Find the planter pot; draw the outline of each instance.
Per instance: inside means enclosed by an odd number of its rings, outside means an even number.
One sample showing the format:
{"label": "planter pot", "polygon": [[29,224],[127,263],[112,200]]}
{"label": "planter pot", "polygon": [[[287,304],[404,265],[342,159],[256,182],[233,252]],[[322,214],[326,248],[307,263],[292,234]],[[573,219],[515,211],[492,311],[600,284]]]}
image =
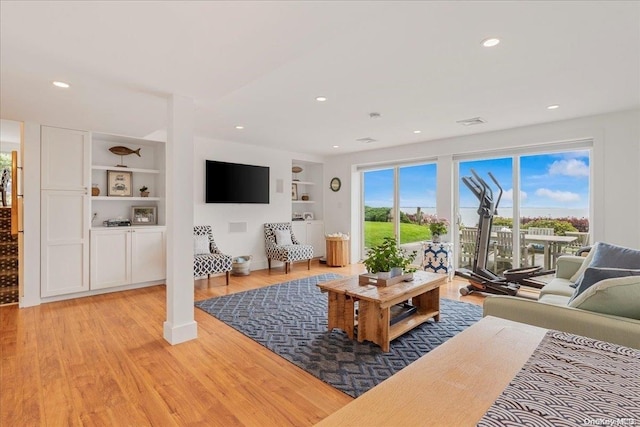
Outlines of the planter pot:
{"label": "planter pot", "polygon": [[395,277],[399,276],[403,274],[403,270],[402,267],[392,267],[390,273],[390,277]]}
{"label": "planter pot", "polygon": [[151,194],[147,191],[139,193],[141,194],[141,197],[149,197],[149,194]]}
{"label": "planter pot", "polygon": [[432,242],[435,243],[440,243],[441,241],[440,235],[435,233],[433,234],[432,235]]}

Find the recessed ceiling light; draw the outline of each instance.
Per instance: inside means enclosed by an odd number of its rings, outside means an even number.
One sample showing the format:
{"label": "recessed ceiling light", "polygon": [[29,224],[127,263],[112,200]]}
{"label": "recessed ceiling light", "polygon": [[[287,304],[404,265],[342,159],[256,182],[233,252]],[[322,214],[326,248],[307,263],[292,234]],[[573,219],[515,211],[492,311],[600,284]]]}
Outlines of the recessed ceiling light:
{"label": "recessed ceiling light", "polygon": [[236,128],[234,129],[243,130],[244,128],[244,126],[238,125],[234,127]]}
{"label": "recessed ceiling light", "polygon": [[69,84],[61,81],[53,81],[53,85],[60,88],[69,88],[70,86]]}
{"label": "recessed ceiling light", "polygon": [[414,130],[413,133],[416,134],[420,134],[421,132],[421,130]]}
{"label": "recessed ceiling light", "polygon": [[500,40],[496,38],[489,38],[484,40],[483,39],[482,45],[485,47],[493,47],[499,44],[500,42]]}
{"label": "recessed ceiling light", "polygon": [[318,96],[317,98],[316,96],[316,101],[320,102],[324,102],[327,101],[327,98],[323,96]]}
{"label": "recessed ceiling light", "polygon": [[554,105],[550,105],[546,108],[550,110],[558,109],[559,107],[559,105],[555,104]]}
{"label": "recessed ceiling light", "polygon": [[333,145],[332,148],[339,148],[339,145]]}

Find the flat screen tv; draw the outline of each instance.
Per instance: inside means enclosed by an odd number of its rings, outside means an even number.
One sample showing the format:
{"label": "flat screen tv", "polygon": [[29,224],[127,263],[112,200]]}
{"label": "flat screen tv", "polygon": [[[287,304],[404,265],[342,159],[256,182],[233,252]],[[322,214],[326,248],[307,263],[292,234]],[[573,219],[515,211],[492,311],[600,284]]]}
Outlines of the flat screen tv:
{"label": "flat screen tv", "polygon": [[206,170],[205,199],[206,203],[238,203],[269,204],[269,167],[206,160]]}

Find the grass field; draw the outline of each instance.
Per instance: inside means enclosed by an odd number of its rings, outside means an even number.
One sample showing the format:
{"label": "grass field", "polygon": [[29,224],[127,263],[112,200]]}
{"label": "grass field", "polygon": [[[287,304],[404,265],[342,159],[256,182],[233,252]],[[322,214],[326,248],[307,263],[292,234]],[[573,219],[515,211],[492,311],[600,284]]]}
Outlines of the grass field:
{"label": "grass field", "polygon": [[[372,247],[382,243],[384,237],[394,235],[393,228],[393,223],[389,222],[377,222],[365,221],[364,233],[365,237],[365,247]],[[407,223],[400,223],[400,244],[415,242],[419,241],[428,240],[431,238],[431,233],[427,226]]]}

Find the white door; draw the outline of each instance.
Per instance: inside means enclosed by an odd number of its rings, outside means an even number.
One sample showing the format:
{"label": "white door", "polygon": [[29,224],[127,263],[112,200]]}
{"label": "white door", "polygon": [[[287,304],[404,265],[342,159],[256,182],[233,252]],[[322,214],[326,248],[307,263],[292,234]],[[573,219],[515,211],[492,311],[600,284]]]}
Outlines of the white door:
{"label": "white door", "polygon": [[41,296],[45,297],[85,291],[89,289],[89,228],[87,223],[89,216],[89,198],[84,192],[70,191],[43,191],[41,195]]}
{"label": "white door", "polygon": [[326,247],[324,231],[324,223],[321,221],[309,221],[311,222],[306,222],[307,226],[307,244],[313,245],[313,257],[320,257],[324,256],[326,251]]}
{"label": "white door", "polygon": [[90,179],[90,132],[41,126],[41,190],[63,190],[88,191]]}
{"label": "white door", "polygon": [[91,290],[120,286],[131,283],[131,233],[129,229],[113,229],[109,230],[91,230],[91,277],[90,286]]}
{"label": "white door", "polygon": [[132,283],[139,283],[166,279],[165,244],[165,230],[162,228],[151,228],[147,229],[141,228],[136,228],[131,230],[132,240],[132,252],[131,256],[132,264]]}

